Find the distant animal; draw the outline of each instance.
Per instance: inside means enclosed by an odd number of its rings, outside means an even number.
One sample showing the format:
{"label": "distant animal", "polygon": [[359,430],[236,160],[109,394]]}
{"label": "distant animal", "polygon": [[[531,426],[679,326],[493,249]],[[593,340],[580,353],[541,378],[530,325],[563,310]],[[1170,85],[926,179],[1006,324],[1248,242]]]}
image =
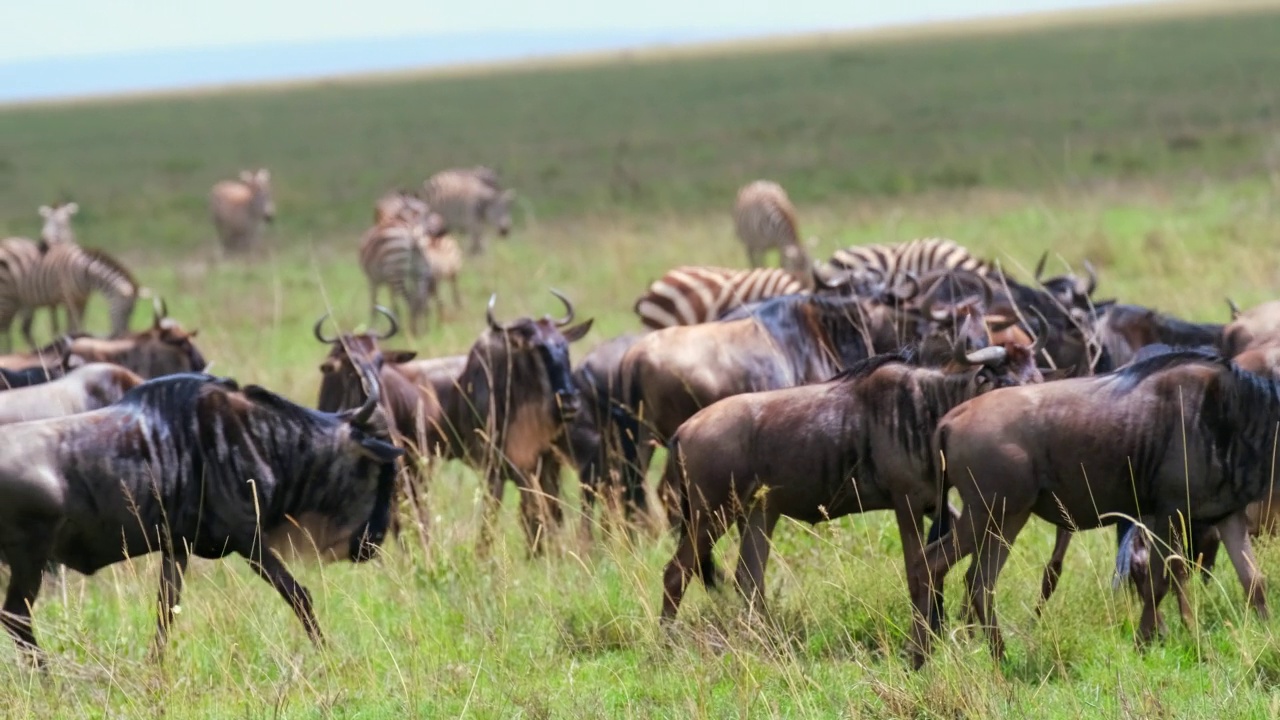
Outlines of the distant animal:
{"label": "distant animal", "polygon": [[156,649],[163,647],[178,604],[189,555],[214,559],[237,553],[287,601],[315,643],[322,639],[309,592],[287,571],[280,554],[311,546],[324,558],[343,557],[359,562],[374,557],[385,533],[399,450],[390,444],[375,412],[379,395],[377,375],[366,371],[370,400],[356,410],[339,414],[322,413],[299,406],[259,386],[240,387],[231,379],[185,374],[154,380],[134,388],[115,404],[91,412],[6,426],[0,440],[0,556],[11,568],[2,622],[22,652],[43,667],[45,660],[34,635],[31,616],[46,565],[54,561],[86,575],[126,559],[159,551],[163,556]]}
{"label": "distant animal", "polygon": [[917,278],[937,270],[963,270],[985,277],[994,270],[994,264],[975,256],[952,239],[932,237],[916,239],[902,243],[853,246],[835,251],[828,263],[833,272],[846,274],[863,281],[870,278],[891,288],[910,278]]}
{"label": "distant animal", "polygon": [[669,271],[650,284],[646,292],[638,298],[634,305],[634,310],[644,326],[653,329],[710,322],[741,305],[779,296],[806,293],[809,288],[785,270],[774,268],[757,268],[742,270],[708,266],[680,266]]}
{"label": "distant animal", "polygon": [[429,301],[434,292],[436,280],[424,246],[427,238],[424,226],[416,220],[409,221],[393,218],[371,228],[362,236],[359,249],[360,264],[369,286],[371,308],[379,305],[379,289],[387,285],[391,297],[390,304],[393,311],[397,310],[401,298],[408,310],[410,331],[417,335],[419,328],[419,320],[426,314]]}
{"label": "distant animal", "polygon": [[462,250],[455,238],[448,234],[433,235],[429,232],[418,240],[425,254],[433,275],[434,281],[431,286],[430,295],[436,304],[438,322],[443,322],[443,302],[439,295],[440,286],[447,282],[450,288],[454,310],[461,309],[461,303],[458,285],[458,277],[464,261]]}
{"label": "distant animal", "polygon": [[432,211],[441,214],[447,232],[470,238],[468,252],[472,255],[479,255],[485,251],[484,228],[487,224],[494,226],[499,236],[505,237],[510,233],[511,221],[510,207],[515,197],[514,191],[500,188],[471,170],[443,170],[424,181],[424,196]]}
{"label": "distant animal", "polygon": [[117,338],[99,338],[83,335],[64,338],[61,345],[62,363],[69,368],[82,363],[109,362],[122,366],[148,379],[171,374],[199,372],[208,367],[208,362],[193,341],[199,330],[188,331],[176,320],[168,317],[167,305],[160,299],[153,299],[154,314],[151,327]]}
{"label": "distant animal", "polygon": [[91,363],[72,370],[63,377],[39,384],[0,393],[0,426],[30,420],[37,420],[95,410],[120,400],[125,393],[143,382],[142,378],[125,368],[109,363]]}
{"label": "distant animal", "polygon": [[763,266],[765,253],[776,248],[783,257],[783,264],[787,264],[785,254],[789,251],[792,255],[791,265],[793,270],[797,266],[807,271],[810,264],[807,254],[800,244],[796,211],[784,189],[776,182],[765,180],[756,180],[739,189],[733,213],[736,234],[746,249],[750,266],[756,268]]}
{"label": "distant animal", "polygon": [[402,189],[386,193],[375,202],[373,221],[375,225],[379,225],[390,220],[396,219],[408,221],[416,220],[430,212],[426,202],[411,192]]}
{"label": "distant animal", "polygon": [[75,243],[75,235],[71,226],[71,219],[79,210],[78,203],[70,202],[65,204],[41,205],[38,209],[39,214],[44,220],[40,236],[42,241],[47,245],[53,245],[59,243]]}
{"label": "distant animal", "polygon": [[931,592],[941,592],[947,570],[965,556],[977,553],[967,579],[970,613],[987,632],[993,654],[1003,656],[1004,645],[991,604],[997,577],[1021,528],[1033,514],[1063,529],[1084,530],[1116,522],[1119,517],[1152,517],[1151,529],[1157,537],[1139,629],[1140,639],[1150,640],[1159,622],[1158,606],[1169,588],[1166,574],[1176,521],[1216,526],[1253,608],[1266,615],[1265,595],[1246,529],[1246,507],[1269,490],[1274,429],[1280,421],[1280,383],[1243,371],[1210,351],[1181,350],[1148,357],[1110,374],[1003,390],[967,401],[941,419],[934,441],[934,454],[945,458],[944,483],[957,489],[965,507],[952,535],[926,548],[927,584],[915,597],[917,616],[913,662],[918,668],[928,651],[930,627],[941,619],[930,615]]}
{"label": "distant animal", "polygon": [[128,322],[135,303],[142,290],[129,270],[105,252],[83,248],[73,243],[55,244],[42,253],[28,239],[10,238],[0,242],[0,327],[4,330],[6,346],[10,343],[10,327],[15,316],[21,313],[23,337],[33,349],[32,324],[36,308],[51,306],[65,306],[68,311],[68,331],[74,333],[79,331],[90,294],[95,291],[101,293],[108,303],[112,337],[118,337],[127,332]]}
{"label": "distant animal", "polygon": [[894,510],[901,536],[911,598],[922,579],[923,519],[949,510],[936,482],[937,456],[931,453],[932,432],[938,420],[957,404],[995,389],[1040,381],[1032,347],[1010,344],[971,351],[957,344],[952,360],[941,368],[920,367],[913,349],[862,359],[827,383],[736,395],[709,405],[680,426],[671,439],[661,494],[667,502],[679,546],[665,570],[662,618],[674,618],[691,576],[696,572],[709,587],[718,580],[712,550],[719,537],[734,523],[742,534],[736,582],[751,606],[762,605],[770,539],[779,517],[785,516],[813,524],[871,510]]}
{"label": "distant animal", "polygon": [[263,223],[273,223],[276,213],[276,207],[272,195],[269,170],[260,168],[256,170],[242,170],[238,179],[221,181],[214,185],[210,194],[209,204],[211,216],[223,251],[231,255],[258,249]]}

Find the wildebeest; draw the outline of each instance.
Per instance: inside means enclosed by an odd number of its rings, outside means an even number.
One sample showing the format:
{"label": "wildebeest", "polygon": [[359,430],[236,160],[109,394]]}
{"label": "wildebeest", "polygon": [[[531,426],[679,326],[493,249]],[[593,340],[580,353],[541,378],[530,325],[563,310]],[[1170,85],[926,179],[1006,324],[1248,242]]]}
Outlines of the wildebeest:
{"label": "wildebeest", "polygon": [[154,378],[170,374],[202,371],[209,364],[192,340],[198,335],[198,330],[186,331],[178,321],[168,317],[166,303],[157,300],[154,304],[153,324],[150,328],[132,333],[121,338],[107,339],[81,335],[64,339],[64,364],[70,367],[80,363],[95,362],[108,362],[123,366],[145,378]]}
{"label": "wildebeest", "polygon": [[1003,643],[990,603],[996,580],[1020,529],[1033,514],[1065,530],[1090,529],[1115,522],[1119,516],[1152,518],[1159,559],[1150,575],[1151,592],[1145,596],[1139,631],[1143,641],[1151,638],[1158,622],[1158,604],[1169,588],[1165,569],[1174,519],[1184,517],[1188,523],[1216,526],[1251,604],[1261,615],[1266,613],[1262,584],[1246,531],[1245,508],[1268,490],[1275,426],[1280,420],[1280,383],[1242,370],[1212,352],[1181,350],[1146,358],[1108,375],[1002,390],[966,402],[943,417],[935,436],[935,450],[945,458],[945,483],[957,488],[965,506],[954,533],[926,549],[929,584],[916,594],[917,623],[914,663],[920,665],[928,648],[930,592],[940,592],[947,570],[964,556],[977,552],[967,578],[970,610],[987,631],[994,654],[1003,655]]}
{"label": "wildebeest", "polygon": [[566,424],[572,421],[582,402],[571,376],[569,344],[582,338],[591,329],[592,319],[572,326],[576,311],[567,297],[552,291],[565,305],[566,315],[561,319],[523,317],[503,324],[494,319],[495,296],[491,296],[486,312],[487,328],[469,350],[467,364],[459,380],[458,405],[448,413],[453,420],[461,456],[484,473],[488,490],[479,551],[487,554],[494,519],[499,510],[507,479],[519,488],[522,524],[532,554],[540,553],[550,524],[559,525],[563,514],[559,502],[559,464],[554,457],[554,447]]}
{"label": "wildebeest", "polygon": [[691,574],[697,571],[708,585],[717,581],[711,547],[733,522],[742,534],[736,582],[751,604],[763,601],[765,571],[773,529],[782,515],[814,524],[858,512],[893,509],[898,521],[912,597],[922,578],[922,521],[926,515],[948,510],[936,482],[937,456],[931,453],[931,433],[939,418],[962,401],[998,388],[1042,380],[1033,359],[1038,348],[1011,344],[967,352],[958,344],[953,361],[944,368],[920,368],[913,350],[876,356],[858,363],[826,383],[737,395],[708,406],[681,425],[671,440],[663,487],[678,535],[678,546],[664,573],[663,618],[674,618]]}
{"label": "wildebeest", "polygon": [[12,370],[0,366],[0,390],[20,388],[24,388],[42,384],[56,378],[61,377],[64,373],[61,364],[48,367],[36,366],[30,366],[20,369]]}
{"label": "wildebeest", "polygon": [[1095,327],[1099,343],[1107,352],[1112,364],[1117,367],[1127,364],[1141,348],[1156,344],[1191,348],[1208,346],[1218,351],[1222,347],[1224,325],[1209,323],[1203,324],[1189,322],[1145,307],[1115,303],[1103,307]]}
{"label": "wildebeest", "polygon": [[1223,330],[1223,351],[1226,356],[1233,357],[1249,349],[1274,346],[1280,346],[1280,300],[1262,303],[1245,311],[1241,311],[1229,298],[1228,301],[1231,311],[1231,321]]}
{"label": "wildebeest", "polygon": [[357,410],[339,414],[320,413],[297,405],[256,385],[241,388],[231,379],[185,374],[154,380],[133,389],[118,403],[88,413],[10,425],[0,437],[0,554],[11,570],[2,621],[20,648],[43,662],[29,616],[41,585],[43,568],[54,561],[86,575],[130,557],[161,551],[163,557],[156,648],[162,647],[178,601],[188,556],[218,559],[232,553],[241,555],[291,606],[313,640],[322,641],[309,592],[292,577],[276,552],[295,540],[301,527],[320,553],[362,561],[373,557],[386,530],[398,449],[392,446],[374,414],[379,394],[377,376],[366,371],[370,399]]}
{"label": "wildebeest", "polygon": [[56,417],[95,410],[120,400],[125,393],[143,382],[142,378],[125,368],[109,363],[91,363],[77,368],[60,378],[41,384],[0,393],[0,425]]}
{"label": "wildebeest", "polygon": [[214,185],[210,193],[210,212],[223,251],[227,253],[238,253],[256,249],[263,224],[274,222],[276,210],[272,195],[269,170],[261,168],[255,170],[243,170],[238,179],[222,181]]}

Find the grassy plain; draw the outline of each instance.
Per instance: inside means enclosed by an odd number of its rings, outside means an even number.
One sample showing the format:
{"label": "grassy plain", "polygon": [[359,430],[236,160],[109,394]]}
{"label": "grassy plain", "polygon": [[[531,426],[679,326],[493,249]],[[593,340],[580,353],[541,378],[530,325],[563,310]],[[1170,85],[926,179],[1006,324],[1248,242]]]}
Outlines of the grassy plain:
{"label": "grassy plain", "polygon": [[[314,401],[322,349],[310,338],[310,323],[329,305],[349,324],[364,318],[367,299],[353,251],[376,194],[453,164],[494,163],[525,197],[512,238],[466,269],[463,309],[422,336],[401,341],[428,356],[464,351],[480,330],[484,299],[497,290],[501,315],[558,311],[548,286],[567,291],[598,324],[576,352],[636,326],[629,306],[648,280],[679,262],[741,264],[727,213],[738,185],[760,175],[788,186],[821,253],[848,244],[945,234],[1016,269],[1029,268],[1046,248],[1072,263],[1090,257],[1103,274],[1100,293],[1201,320],[1224,320],[1228,293],[1243,305],[1274,297],[1280,257],[1280,9],[1188,18],[1155,18],[1005,31],[787,43],[779,48],[646,57],[580,65],[113,102],[41,106],[0,110],[0,231],[35,234],[35,205],[65,196],[80,201],[79,239],[121,254],[199,336],[216,372],[267,385],[303,402]],[[370,566],[300,566],[331,644],[323,653],[312,648],[284,603],[239,562],[194,563],[166,665],[147,661],[159,568],[151,557],[48,588],[36,610],[37,629],[54,663],[47,678],[21,670],[8,643],[0,641],[0,715],[134,717],[720,717],[732,715],[903,717],[1263,717],[1280,715],[1280,634],[1247,614],[1229,569],[1193,591],[1200,625],[1187,631],[1169,606],[1169,635],[1143,654],[1132,647],[1138,611],[1132,594],[1111,590],[1110,534],[1097,533],[1074,546],[1062,586],[1045,620],[1030,614],[1052,533],[1038,522],[1022,532],[997,600],[1012,649],[1004,667],[991,662],[984,643],[957,631],[921,673],[909,673],[901,656],[909,615],[896,530],[887,516],[851,518],[815,528],[783,522],[769,576],[774,628],[743,622],[736,597],[691,591],[675,633],[660,631],[655,616],[670,539],[610,540],[585,551],[568,541],[550,559],[527,561],[511,507],[493,560],[474,558],[480,493],[473,472],[449,465],[432,482],[433,526],[429,549],[395,548]],[[273,168],[280,215],[265,257],[254,263],[217,262],[203,204],[208,185],[246,165]],[[1262,541],[1263,568],[1280,567],[1280,544]],[[957,607],[960,573],[954,573],[948,603]]]}

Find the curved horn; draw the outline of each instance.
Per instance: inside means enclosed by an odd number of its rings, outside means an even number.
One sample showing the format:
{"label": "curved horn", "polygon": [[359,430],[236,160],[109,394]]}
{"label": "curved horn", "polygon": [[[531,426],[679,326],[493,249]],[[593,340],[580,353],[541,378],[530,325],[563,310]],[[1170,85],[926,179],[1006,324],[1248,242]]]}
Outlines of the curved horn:
{"label": "curved horn", "polygon": [[1007,350],[1002,346],[991,346],[971,352],[964,356],[964,360],[971,365],[987,365],[1002,362],[1007,356]]}
{"label": "curved horn", "polygon": [[1239,318],[1242,313],[1241,309],[1237,305],[1229,296],[1226,300],[1231,313],[1231,318],[1233,321]]}
{"label": "curved horn", "polygon": [[350,421],[353,425],[362,426],[367,424],[374,410],[380,402],[380,383],[376,371],[365,362],[361,361],[355,364],[360,372],[367,396],[365,401],[351,417]]}
{"label": "curved horn", "polygon": [[565,305],[567,314],[564,318],[554,321],[557,327],[563,327],[572,322],[575,316],[575,311],[572,302],[565,296],[553,288],[549,288],[550,292],[559,299]]}
{"label": "curved horn", "polygon": [[160,296],[152,296],[153,311],[156,321],[162,320],[168,317],[167,304]]}
{"label": "curved horn", "polygon": [[1042,349],[1046,346],[1050,324],[1038,308],[1033,307],[1031,311],[1035,316],[1035,340],[1031,348],[1031,353],[1033,358],[1039,354]]}
{"label": "curved horn", "polygon": [[389,339],[397,335],[399,328],[398,322],[395,316],[390,310],[383,306],[379,305],[374,305],[375,312],[387,318],[390,326],[386,334],[369,333],[374,337],[381,340]]}
{"label": "curved horn", "polygon": [[1097,275],[1096,270],[1092,264],[1086,259],[1083,263],[1088,277],[1087,282],[1081,293],[1090,297],[1096,288],[1097,282]]}
{"label": "curved horn", "polygon": [[337,336],[330,338],[326,338],[322,332],[322,327],[325,321],[329,318],[330,314],[327,312],[317,320],[313,328],[313,332],[316,339],[323,344],[331,344],[337,341]]}
{"label": "curved horn", "polygon": [[494,308],[496,301],[496,293],[492,294],[487,304],[486,311],[486,320],[491,330],[495,332],[501,332],[505,331],[505,327],[496,321],[494,317]]}
{"label": "curved horn", "polygon": [[1041,280],[1049,254],[1047,249],[1042,255],[1037,264],[1034,273],[1034,278],[1037,283]]}

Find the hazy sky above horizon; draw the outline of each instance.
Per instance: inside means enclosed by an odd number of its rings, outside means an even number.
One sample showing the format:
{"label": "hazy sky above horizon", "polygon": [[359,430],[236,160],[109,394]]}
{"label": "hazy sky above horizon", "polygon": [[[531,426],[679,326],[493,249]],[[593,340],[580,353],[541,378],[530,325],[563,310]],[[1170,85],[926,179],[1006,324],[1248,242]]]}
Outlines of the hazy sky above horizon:
{"label": "hazy sky above horizon", "polygon": [[331,0],[320,12],[315,0],[66,0],[53,4],[16,0],[0,3],[0,26],[15,29],[0,46],[0,64],[40,59],[268,43],[292,43],[339,39],[501,31],[662,30],[709,30],[760,33],[881,26],[967,17],[1003,15],[1053,9],[1128,4],[1122,0],[790,0],[625,0],[486,0],[482,2],[427,0],[365,0],[358,2]]}

